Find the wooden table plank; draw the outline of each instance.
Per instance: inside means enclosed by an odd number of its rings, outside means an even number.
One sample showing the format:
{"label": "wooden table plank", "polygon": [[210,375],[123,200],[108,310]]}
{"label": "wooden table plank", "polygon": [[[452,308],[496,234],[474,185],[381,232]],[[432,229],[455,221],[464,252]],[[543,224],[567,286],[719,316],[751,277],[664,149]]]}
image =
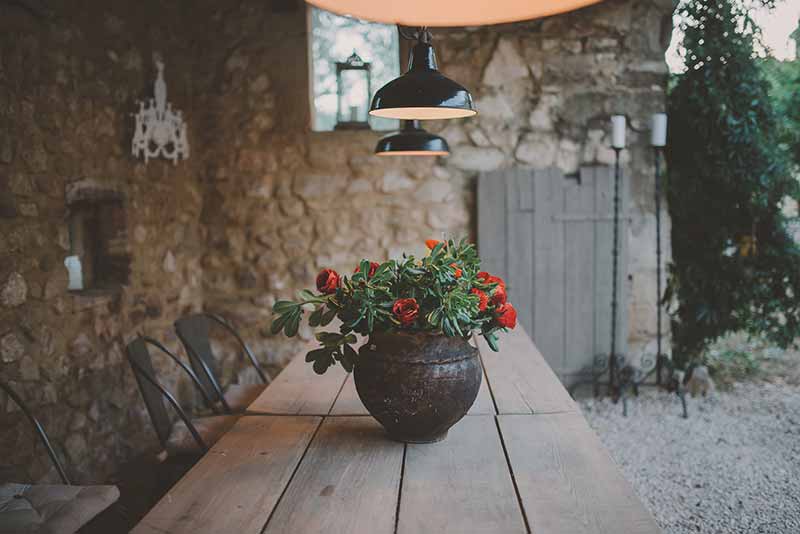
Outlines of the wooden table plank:
{"label": "wooden table plank", "polygon": [[168,532],[172,534],[207,532],[216,533],[257,534],[261,531],[308,445],[322,419],[317,417],[254,416],[241,418],[236,424],[159,502],[133,530],[133,534],[151,534]]}
{"label": "wooden table plank", "polygon": [[490,391],[487,378],[484,372],[481,383],[480,389],[477,397],[470,409],[467,415],[495,415],[496,413],[494,403]]}
{"label": "wooden table plank", "polygon": [[576,405],[522,327],[518,325],[515,329],[505,334],[500,334],[500,352],[493,352],[482,336],[476,336],[478,345],[491,392],[500,414],[548,413],[576,411]]}
{"label": "wooden table plank", "polygon": [[399,511],[398,534],[439,533],[467,534],[474,533],[525,533],[526,529],[493,416],[476,416],[465,418],[450,429],[448,437],[444,441],[433,444],[409,444],[407,448]]}
{"label": "wooden table plank", "polygon": [[369,415],[358,395],[354,382],[352,373],[350,373],[347,378],[335,403],[331,411],[331,415],[345,415],[356,416]]}
{"label": "wooden table plank", "polygon": [[657,534],[661,532],[650,514],[639,500],[580,412],[529,416],[521,415],[498,415],[499,424],[521,499],[532,531],[537,534]]}
{"label": "wooden table plank", "polygon": [[[370,415],[359,398],[351,373],[347,378],[331,410],[330,415]],[[478,396],[469,411],[468,415],[482,415],[495,414],[494,406],[485,376],[484,376]]]}
{"label": "wooden table plank", "polygon": [[327,415],[333,405],[346,378],[347,374],[340,365],[331,366],[324,375],[316,375],[310,363],[305,362],[305,351],[292,360],[252,404],[248,407],[249,412],[295,415]]}
{"label": "wooden table plank", "polygon": [[392,534],[394,530],[404,448],[402,444],[389,440],[380,425],[371,417],[328,417],[322,424],[304,459],[276,508],[265,530],[265,534],[280,533],[304,533]]}

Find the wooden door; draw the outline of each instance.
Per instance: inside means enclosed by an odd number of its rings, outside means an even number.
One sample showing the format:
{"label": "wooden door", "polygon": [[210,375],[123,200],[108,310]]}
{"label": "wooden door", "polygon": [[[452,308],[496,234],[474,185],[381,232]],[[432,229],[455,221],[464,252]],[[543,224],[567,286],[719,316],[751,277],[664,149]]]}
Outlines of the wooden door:
{"label": "wooden door", "polygon": [[[509,298],[518,310],[519,321],[531,335],[550,365],[565,384],[570,385],[591,372],[595,356],[610,352],[611,318],[613,219],[613,171],[606,166],[582,168],[578,176],[564,176],[560,170],[553,168],[537,170],[521,168],[507,169],[482,174],[478,181],[478,248],[485,269],[506,279]],[[628,182],[623,176],[620,189],[621,202],[619,233],[617,352],[625,355],[627,332],[627,216]]]}

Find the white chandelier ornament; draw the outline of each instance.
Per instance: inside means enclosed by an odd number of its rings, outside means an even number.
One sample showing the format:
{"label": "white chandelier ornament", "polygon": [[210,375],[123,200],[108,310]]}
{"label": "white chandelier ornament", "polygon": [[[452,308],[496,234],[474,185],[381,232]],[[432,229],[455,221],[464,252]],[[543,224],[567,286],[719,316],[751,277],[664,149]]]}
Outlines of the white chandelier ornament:
{"label": "white chandelier ornament", "polygon": [[189,159],[189,147],[185,124],[181,111],[172,109],[172,105],[166,100],[167,90],[163,75],[164,64],[160,57],[155,56],[154,60],[157,70],[157,77],[154,83],[154,97],[147,102],[139,101],[139,109],[135,116],[135,130],[132,142],[132,155],[137,158],[143,156],[146,164],[152,158],[162,157],[177,164],[178,159]]}

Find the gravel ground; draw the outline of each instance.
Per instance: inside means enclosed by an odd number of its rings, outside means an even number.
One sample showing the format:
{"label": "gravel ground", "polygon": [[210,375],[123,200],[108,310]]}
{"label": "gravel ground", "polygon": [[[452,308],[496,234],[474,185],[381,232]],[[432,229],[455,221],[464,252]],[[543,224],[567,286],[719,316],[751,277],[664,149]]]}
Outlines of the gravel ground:
{"label": "gravel ground", "polygon": [[631,399],[628,418],[622,417],[622,407],[604,399],[580,401],[585,415],[643,501],[667,534],[700,533],[737,534],[741,533],[800,534],[800,386],[780,381],[774,382],[747,382],[736,384],[728,391],[715,393],[708,399],[688,399],[690,419],[682,420],[679,400],[675,396],[644,387],[639,398]]}

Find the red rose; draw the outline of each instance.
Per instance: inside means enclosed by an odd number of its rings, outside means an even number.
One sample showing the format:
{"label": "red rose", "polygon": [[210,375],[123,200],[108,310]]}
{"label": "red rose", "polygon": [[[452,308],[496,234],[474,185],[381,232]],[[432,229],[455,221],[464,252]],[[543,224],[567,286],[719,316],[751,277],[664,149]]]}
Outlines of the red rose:
{"label": "red rose", "polygon": [[[368,278],[372,278],[374,275],[379,266],[379,263],[375,262],[370,262],[370,266],[368,274]],[[354,273],[359,273],[360,271],[360,266],[359,264],[354,271]]]}
{"label": "red rose", "polygon": [[478,296],[479,300],[478,308],[480,312],[485,311],[488,305],[489,299],[486,293],[476,288],[472,288],[471,293]]}
{"label": "red rose", "polygon": [[484,284],[497,284],[497,286],[501,286],[505,289],[506,285],[503,279],[499,277],[492,275],[487,272],[482,271],[477,274],[477,278]]}
{"label": "red rose", "polygon": [[428,249],[432,250],[441,242],[438,240],[430,239],[425,241],[425,243]]}
{"label": "red rose", "polygon": [[499,326],[512,329],[515,328],[517,320],[517,313],[513,306],[509,303],[504,303],[497,307],[495,311],[496,313],[496,321]]}
{"label": "red rose", "polygon": [[450,265],[454,270],[454,277],[459,279],[462,275],[462,270],[458,267],[456,263],[455,262],[450,264]]}
{"label": "red rose", "polygon": [[408,326],[413,323],[417,316],[419,311],[419,306],[414,298],[407,298],[403,299],[399,299],[394,303],[392,311],[400,322],[402,326]]}
{"label": "red rose", "polygon": [[317,275],[316,282],[317,290],[324,294],[330,294],[335,293],[340,283],[340,277],[338,273],[331,269],[324,269]]}
{"label": "red rose", "polygon": [[491,303],[496,306],[506,303],[507,299],[507,295],[506,290],[504,285],[497,285],[492,292]]}

